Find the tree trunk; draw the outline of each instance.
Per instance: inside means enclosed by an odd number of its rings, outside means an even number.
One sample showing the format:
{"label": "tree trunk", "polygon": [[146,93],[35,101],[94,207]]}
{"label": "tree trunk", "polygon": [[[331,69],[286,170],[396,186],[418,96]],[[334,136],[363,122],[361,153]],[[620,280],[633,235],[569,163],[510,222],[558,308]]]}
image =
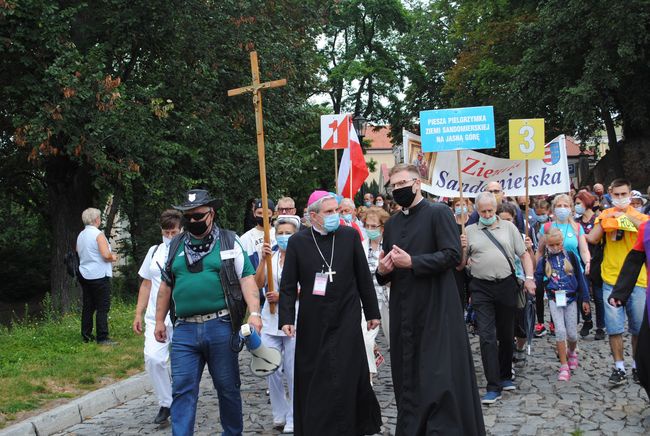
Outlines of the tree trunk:
{"label": "tree trunk", "polygon": [[77,236],[83,228],[81,214],[84,209],[91,206],[93,189],[90,176],[86,170],[65,156],[50,158],[45,165],[49,212],[52,235],[52,244],[50,280],[51,295],[54,306],[64,313],[69,311],[78,298],[79,294],[76,281],[67,274],[63,261],[66,253],[70,250],[75,250]]}
{"label": "tree trunk", "polygon": [[117,187],[112,197],[111,204],[107,215],[105,224],[104,231],[106,238],[110,240],[115,218],[120,206],[123,195],[123,190],[119,187]]}
{"label": "tree trunk", "polygon": [[609,161],[613,168],[616,178],[625,178],[625,172],[623,164],[623,158],[621,148],[618,143],[615,127],[610,113],[608,108],[603,107],[601,111],[607,134],[609,150],[607,155],[612,154]]}

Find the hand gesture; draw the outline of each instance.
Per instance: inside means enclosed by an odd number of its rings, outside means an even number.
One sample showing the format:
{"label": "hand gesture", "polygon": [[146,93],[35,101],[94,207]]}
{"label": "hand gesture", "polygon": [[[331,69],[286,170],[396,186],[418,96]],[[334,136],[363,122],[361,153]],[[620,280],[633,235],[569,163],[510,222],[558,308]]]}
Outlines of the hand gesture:
{"label": "hand gesture", "polygon": [[268,257],[273,255],[272,249],[270,244],[265,242],[262,247],[262,259],[266,259]]}
{"label": "hand gesture", "polygon": [[391,257],[395,267],[400,268],[412,268],[412,263],[411,256],[406,252],[394,244],[391,253]]}
{"label": "hand gesture", "polygon": [[143,330],[142,329],[142,319],[140,314],[136,314],[134,318],[132,325],[132,328],[135,334],[141,335]]}
{"label": "hand gesture", "polygon": [[467,249],[468,245],[467,235],[466,234],[462,234],[461,236],[460,234],[460,240],[462,249]]}
{"label": "hand gesture", "polygon": [[527,279],[524,284],[524,286],[526,290],[530,295],[534,296],[536,292],[536,286],[535,281],[531,279]]}
{"label": "hand gesture", "polygon": [[392,258],[392,252],[390,252],[386,255],[384,255],[384,251],[382,250],[379,256],[379,261],[377,269],[380,275],[385,275],[391,273],[394,269],[394,264]]}
{"label": "hand gesture", "polygon": [[376,329],[380,324],[380,320],[377,319],[367,320],[367,329],[368,331]]}
{"label": "hand gesture", "polygon": [[260,334],[262,329],[262,320],[260,316],[249,316],[248,321],[249,324],[253,326],[256,330],[258,334]]}
{"label": "hand gesture", "polygon": [[294,337],[295,335],[295,326],[293,325],[285,325],[282,327],[282,331],[289,337]]}
{"label": "hand gesture", "polygon": [[277,292],[268,292],[264,295],[266,296],[266,300],[270,303],[277,303],[279,300],[279,293]]}
{"label": "hand gesture", "polygon": [[613,298],[609,298],[608,302],[609,302],[610,305],[615,307],[619,307],[623,306],[623,304],[621,300]]}
{"label": "hand gesture", "polygon": [[524,242],[525,242],[525,246],[526,250],[531,250],[533,246],[533,243],[530,237],[526,236]]}
{"label": "hand gesture", "polygon": [[167,329],[164,323],[165,322],[156,321],[155,330],[154,329],[154,334],[156,341],[163,343],[167,342]]}

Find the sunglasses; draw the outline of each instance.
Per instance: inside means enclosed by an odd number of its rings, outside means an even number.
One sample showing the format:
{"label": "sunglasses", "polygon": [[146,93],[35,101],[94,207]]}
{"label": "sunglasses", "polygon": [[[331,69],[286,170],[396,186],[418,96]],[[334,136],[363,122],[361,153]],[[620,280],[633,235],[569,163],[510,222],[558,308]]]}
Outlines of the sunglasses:
{"label": "sunglasses", "polygon": [[197,221],[201,221],[206,215],[210,213],[210,211],[206,211],[208,212],[198,213],[184,214],[183,216],[186,220],[190,221],[191,220]]}

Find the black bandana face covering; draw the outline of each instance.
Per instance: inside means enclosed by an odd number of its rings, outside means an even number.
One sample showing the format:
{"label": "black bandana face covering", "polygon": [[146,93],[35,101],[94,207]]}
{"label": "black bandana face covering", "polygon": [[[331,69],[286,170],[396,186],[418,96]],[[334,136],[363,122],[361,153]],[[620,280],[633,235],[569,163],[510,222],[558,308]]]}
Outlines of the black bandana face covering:
{"label": "black bandana face covering", "polygon": [[219,237],[219,228],[214,224],[212,230],[207,236],[197,243],[192,243],[191,239],[188,234],[185,239],[184,249],[188,270],[193,273],[200,272],[203,270],[203,258],[209,254],[214,248]]}

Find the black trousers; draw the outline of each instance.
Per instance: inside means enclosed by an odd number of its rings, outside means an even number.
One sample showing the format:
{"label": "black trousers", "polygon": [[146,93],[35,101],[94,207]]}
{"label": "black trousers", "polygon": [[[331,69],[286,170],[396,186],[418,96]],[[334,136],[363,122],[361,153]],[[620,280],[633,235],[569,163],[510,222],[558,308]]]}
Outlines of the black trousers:
{"label": "black trousers", "polygon": [[473,278],[470,283],[470,290],[472,297],[472,303],[475,311],[479,334],[481,355],[485,376],[487,380],[487,391],[501,392],[501,381],[511,379],[512,371],[513,346],[517,283],[514,278],[512,276],[499,281],[489,281]]}
{"label": "black trousers", "polygon": [[95,320],[96,326],[96,340],[99,342],[109,338],[108,321],[108,313],[110,309],[110,277],[105,277],[100,279],[90,280],[81,278],[80,282],[82,289],[82,304],[81,331],[82,337],[86,340],[93,340],[93,316],[96,312]]}

